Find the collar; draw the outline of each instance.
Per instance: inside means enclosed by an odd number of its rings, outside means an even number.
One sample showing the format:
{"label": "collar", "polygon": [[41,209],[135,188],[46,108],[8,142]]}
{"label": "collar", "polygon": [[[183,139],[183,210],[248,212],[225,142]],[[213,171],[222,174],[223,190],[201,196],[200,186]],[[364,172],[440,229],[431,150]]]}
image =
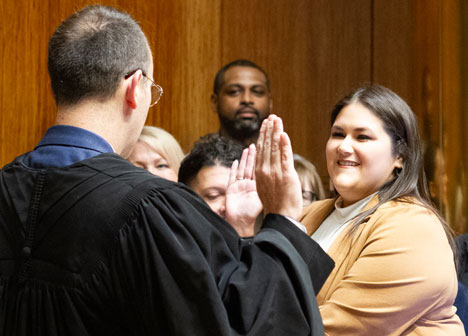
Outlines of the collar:
{"label": "collar", "polygon": [[102,137],[92,132],[82,128],[66,125],[56,125],[49,128],[35,149],[46,146],[67,146],[81,148],[96,151],[102,153],[113,153],[114,151],[111,145]]}
{"label": "collar", "polygon": [[[335,208],[335,204],[339,197],[336,198],[313,202],[309,207],[305,208],[299,221],[305,226],[306,226],[307,232],[309,236],[317,230],[322,223],[331,213]],[[374,206],[378,203],[378,195],[374,195],[364,208],[362,211],[366,211]]]}

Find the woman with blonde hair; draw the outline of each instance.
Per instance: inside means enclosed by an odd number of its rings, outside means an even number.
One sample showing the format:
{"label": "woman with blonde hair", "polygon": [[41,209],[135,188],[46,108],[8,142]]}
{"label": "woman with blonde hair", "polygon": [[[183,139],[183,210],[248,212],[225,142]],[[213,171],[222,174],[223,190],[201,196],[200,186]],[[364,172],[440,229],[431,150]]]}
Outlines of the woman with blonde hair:
{"label": "woman with blonde hair", "polygon": [[136,166],[143,168],[155,175],[176,182],[181,161],[184,157],[183,152],[178,142],[171,134],[160,128],[152,126],[144,126],[141,134],[133,150],[128,159],[131,162]]}
{"label": "woman with blonde hair", "polygon": [[313,202],[319,200],[325,199],[325,194],[321,179],[317,171],[315,166],[309,161],[303,157],[297,154],[294,154],[294,167],[298,174],[301,185],[302,190],[303,206],[305,207],[309,205]]}

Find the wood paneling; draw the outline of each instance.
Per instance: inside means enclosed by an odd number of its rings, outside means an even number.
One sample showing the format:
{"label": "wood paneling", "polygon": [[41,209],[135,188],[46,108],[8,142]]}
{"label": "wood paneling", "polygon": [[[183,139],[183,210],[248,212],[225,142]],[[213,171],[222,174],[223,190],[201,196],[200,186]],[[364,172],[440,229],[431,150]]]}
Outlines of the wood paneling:
{"label": "wood paneling", "polygon": [[[141,25],[146,34],[153,49],[156,81],[163,86],[165,93],[159,104],[150,110],[147,123],[162,127],[174,134],[187,151],[200,135],[217,130],[217,121],[211,112],[209,101],[212,77],[220,66],[219,29],[220,5],[218,1],[195,0],[191,1],[178,0],[170,1],[108,1],[99,3],[115,6],[130,13]],[[0,165],[5,164],[21,153],[33,149],[47,128],[54,123],[56,109],[48,83],[47,66],[47,46],[49,37],[60,22],[73,12],[96,1],[62,1],[46,0],[23,2],[10,0],[0,1],[0,16],[9,20],[2,20],[1,39],[1,62],[2,66],[0,96],[2,111],[0,118],[1,131],[0,146]]]}
{"label": "wood paneling", "polygon": [[47,41],[46,37],[50,32],[48,18],[44,15],[38,15],[41,11],[45,12],[48,4],[37,1],[31,1],[27,7],[17,1],[1,1],[0,6],[0,15],[3,19],[1,33],[1,89],[0,100],[1,104],[0,123],[1,127],[0,150],[0,163],[4,164],[19,154],[32,148],[44,131],[54,120],[54,111],[48,111],[53,104],[52,98],[49,94],[49,90],[47,78],[47,44],[39,42]]}
{"label": "wood paneling", "polygon": [[326,169],[324,150],[329,133],[331,109],[338,99],[355,87],[370,79],[371,0],[348,1],[344,0],[325,1],[306,1],[302,0],[288,1],[276,0],[267,2],[261,1],[240,0],[235,2],[227,1],[223,2],[221,39],[223,64],[238,58],[247,58],[257,63],[265,69],[270,76],[274,105],[273,111],[284,119],[286,131],[290,134],[294,151],[306,157],[315,164],[324,181],[328,180]]}
{"label": "wood paneling", "polygon": [[372,28],[372,82],[389,87],[398,94],[411,106],[413,105],[413,90],[411,89],[414,84],[413,63],[413,47],[414,35],[413,16],[415,13],[413,9],[414,1],[403,1],[373,0]]}
{"label": "wood paneling", "polygon": [[[402,96],[418,115],[424,139],[443,146],[448,181],[448,213],[452,221],[460,217],[454,213],[466,213],[466,206],[460,205],[458,194],[467,195],[467,178],[468,140],[462,139],[468,123],[462,112],[461,87],[466,88],[466,62],[461,62],[460,55],[467,49],[460,49],[462,32],[466,30],[466,6],[463,0],[286,0],[170,0],[104,0],[99,3],[116,6],[128,12],[139,21],[151,44],[155,61],[155,79],[166,91],[160,103],[149,111],[147,124],[159,126],[174,134],[186,151],[199,136],[218,130],[218,121],[210,106],[210,95],[215,74],[222,65],[237,58],[248,58],[263,67],[270,74],[274,104],[274,112],[283,117],[295,151],[313,161],[326,185],[327,179],[324,150],[329,131],[329,111],[340,97],[366,82],[375,82],[388,86]],[[55,105],[48,85],[47,66],[47,42],[55,27],[74,11],[94,2],[87,0],[2,0],[0,4],[1,25],[0,148],[0,166],[23,152],[33,149],[45,131],[55,121]],[[456,228],[465,231],[465,223]]]}
{"label": "wood paneling", "polygon": [[464,127],[461,100],[461,86],[460,45],[461,41],[460,12],[460,5],[458,1],[442,1],[441,16],[441,26],[440,30],[441,42],[440,50],[441,54],[441,101],[443,154],[445,159],[445,171],[447,182],[447,218],[452,227],[458,232],[466,232],[467,207],[467,191],[468,187],[466,178],[467,164],[461,160],[467,150],[464,139],[467,131]]}
{"label": "wood paneling", "polygon": [[153,49],[154,56],[156,60],[156,78],[165,90],[165,94],[158,105],[150,111],[147,124],[160,126],[173,134],[179,141],[187,152],[192,146],[193,142],[206,133],[217,131],[217,116],[212,113],[210,103],[210,97],[212,90],[212,80],[218,68],[223,66],[219,63],[220,1],[185,1],[179,0],[170,2],[160,1],[160,11],[152,29],[147,30]]}
{"label": "wood paneling", "polygon": [[460,22],[460,74],[461,90],[460,94],[461,106],[461,121],[462,133],[460,143],[462,147],[460,165],[461,175],[458,180],[458,185],[462,185],[461,192],[462,197],[459,201],[458,196],[455,200],[454,221],[461,223],[457,226],[460,227],[459,232],[466,232],[468,229],[468,148],[468,137],[465,135],[468,130],[468,46],[468,2],[466,1],[460,0],[459,4]]}

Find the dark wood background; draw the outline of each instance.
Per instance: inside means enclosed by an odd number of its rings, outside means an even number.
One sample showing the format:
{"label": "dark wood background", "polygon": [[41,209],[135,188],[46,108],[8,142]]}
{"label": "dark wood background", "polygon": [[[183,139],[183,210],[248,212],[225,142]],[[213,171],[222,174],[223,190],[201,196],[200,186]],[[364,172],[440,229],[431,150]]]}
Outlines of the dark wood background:
{"label": "dark wood background", "polygon": [[[407,100],[419,118],[424,138],[440,145],[444,154],[447,185],[443,209],[452,225],[459,232],[466,231],[466,215],[468,139],[464,136],[468,129],[466,94],[467,62],[460,61],[467,56],[467,4],[462,0],[172,0],[102,0],[102,4],[115,6],[128,12],[139,21],[151,44],[155,60],[155,80],[164,87],[165,94],[158,105],[150,110],[147,124],[160,126],[172,133],[187,151],[200,136],[218,129],[217,116],[211,111],[209,98],[215,73],[223,64],[238,58],[247,58],[261,65],[271,77],[275,113],[283,117],[295,151],[315,163],[326,185],[328,179],[325,162],[324,148],[329,132],[329,112],[334,103],[345,94],[364,83],[375,82],[389,87]],[[55,119],[55,107],[48,83],[47,68],[47,42],[55,27],[74,11],[94,2],[83,0],[2,0],[0,4],[1,27],[0,118],[0,165],[4,165],[18,155],[32,149]]]}

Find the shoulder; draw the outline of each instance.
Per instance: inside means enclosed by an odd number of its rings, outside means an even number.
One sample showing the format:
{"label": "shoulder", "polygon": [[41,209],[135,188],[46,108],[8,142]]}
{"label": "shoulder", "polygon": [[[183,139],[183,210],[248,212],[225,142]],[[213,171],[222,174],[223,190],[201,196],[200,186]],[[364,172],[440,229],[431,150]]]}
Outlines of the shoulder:
{"label": "shoulder", "polygon": [[430,209],[416,202],[416,200],[410,199],[390,201],[383,204],[369,217],[369,222],[379,223],[383,225],[390,225],[400,227],[406,231],[412,231],[417,232],[423,229],[426,230],[434,230],[438,231],[443,230],[442,224],[437,215]]}
{"label": "shoulder", "polygon": [[93,192],[89,195],[95,198],[97,204],[104,204],[108,209],[110,205],[120,213],[128,215],[143,208],[148,211],[153,211],[166,210],[174,208],[174,213],[183,206],[187,208],[187,204],[191,204],[191,206],[205,210],[206,207],[203,201],[192,191],[184,185],[180,183],[176,183],[156,176],[141,168],[136,167],[129,162],[118,155],[114,154],[102,154],[90,159],[79,162],[76,166],[76,171],[83,175],[83,179],[88,179],[93,187]]}
{"label": "shoulder", "polygon": [[180,183],[176,183],[154,175],[144,169],[135,166],[125,159],[116,154],[107,153],[96,156],[90,159],[79,162],[79,165],[85,166],[99,173],[103,176],[107,176],[114,183],[126,184],[131,189],[149,190],[156,189],[161,191],[168,190],[182,190],[191,194],[193,194],[186,186]]}
{"label": "shoulder", "polygon": [[331,199],[327,199],[313,202],[312,204],[305,208],[304,209],[300,218],[300,222],[301,221],[306,218],[311,216],[315,216],[319,213],[325,212],[329,212],[334,209],[334,204],[336,200],[335,198]]}
{"label": "shoulder", "polygon": [[405,200],[390,201],[383,204],[362,224],[367,234],[374,238],[381,239],[392,245],[408,246],[408,248],[426,250],[432,247],[445,250],[448,254],[453,254],[442,223],[437,215],[430,209],[410,199]]}
{"label": "shoulder", "polygon": [[377,251],[395,255],[399,262],[399,273],[414,276],[414,279],[419,278],[424,284],[426,294],[432,293],[437,294],[446,293],[445,299],[454,297],[456,293],[456,275],[454,261],[454,255],[442,223],[437,215],[431,210],[411,199],[388,202],[379,207],[369,220],[369,232],[368,243],[379,242],[381,251]]}
{"label": "shoulder", "polygon": [[437,277],[441,282],[452,279],[454,267],[453,260],[453,252],[444,229],[443,225],[434,212],[427,208],[409,200],[387,202],[378,208],[375,213],[370,216],[367,222],[363,223],[363,237],[366,241],[365,245],[370,254],[383,252],[401,256],[401,266],[406,264],[408,272],[413,271],[420,275],[425,274],[435,282]]}

